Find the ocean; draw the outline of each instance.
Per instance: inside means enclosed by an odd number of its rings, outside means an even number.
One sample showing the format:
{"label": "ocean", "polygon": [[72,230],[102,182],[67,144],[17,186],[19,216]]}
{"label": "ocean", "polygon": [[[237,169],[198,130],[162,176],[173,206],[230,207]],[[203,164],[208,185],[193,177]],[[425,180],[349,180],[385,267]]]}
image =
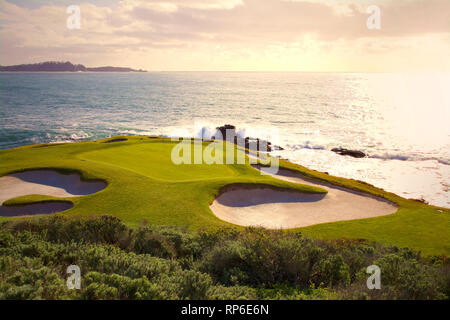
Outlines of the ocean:
{"label": "ocean", "polygon": [[[0,149],[45,142],[71,142],[97,139],[118,135],[150,135],[207,137],[214,133],[215,127],[226,124],[234,124],[242,136],[261,137],[264,133],[271,132],[270,140],[286,149],[275,154],[310,168],[327,172],[333,175],[362,180],[407,198],[423,199],[432,204],[449,208],[450,152],[450,73],[286,73],[232,72],[152,72],[144,73],[0,73]],[[331,151],[335,146],[364,151],[369,157],[359,159],[338,155]]]}

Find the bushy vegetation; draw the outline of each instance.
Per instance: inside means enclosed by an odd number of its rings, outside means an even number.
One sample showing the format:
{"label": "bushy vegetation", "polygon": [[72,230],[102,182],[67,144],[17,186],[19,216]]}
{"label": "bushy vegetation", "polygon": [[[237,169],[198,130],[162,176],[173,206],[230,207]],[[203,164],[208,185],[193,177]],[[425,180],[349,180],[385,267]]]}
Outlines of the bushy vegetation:
{"label": "bushy vegetation", "polygon": [[[0,299],[448,299],[450,295],[450,262],[444,256],[423,258],[418,252],[357,240],[322,241],[309,239],[297,233],[249,228],[244,230],[226,229],[215,231],[190,231],[179,228],[142,225],[135,229],[128,228],[119,219],[108,216],[86,218],[82,219],[54,216],[37,219],[3,222],[0,228]],[[70,290],[66,288],[67,266],[77,264],[82,272],[81,290]],[[366,267],[374,264],[381,268],[381,290],[368,290],[366,286]]]}

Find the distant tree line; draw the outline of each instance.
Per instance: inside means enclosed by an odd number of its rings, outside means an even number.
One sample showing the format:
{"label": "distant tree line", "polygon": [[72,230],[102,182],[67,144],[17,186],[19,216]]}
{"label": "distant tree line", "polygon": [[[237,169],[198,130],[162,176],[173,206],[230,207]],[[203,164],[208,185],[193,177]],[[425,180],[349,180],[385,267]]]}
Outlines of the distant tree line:
{"label": "distant tree line", "polygon": [[33,64],[25,64],[9,66],[0,66],[0,72],[146,72],[140,69],[136,70],[131,68],[117,67],[106,66],[102,67],[88,68],[81,64],[73,64],[70,62],[65,62],[50,61],[46,62],[39,63]]}

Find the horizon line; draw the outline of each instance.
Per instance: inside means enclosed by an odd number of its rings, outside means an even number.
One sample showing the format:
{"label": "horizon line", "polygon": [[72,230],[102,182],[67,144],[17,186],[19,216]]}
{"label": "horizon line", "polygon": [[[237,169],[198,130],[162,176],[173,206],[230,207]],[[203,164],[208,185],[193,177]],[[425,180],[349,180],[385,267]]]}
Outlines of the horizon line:
{"label": "horizon line", "polygon": [[442,73],[446,74],[450,73],[450,71],[442,70],[414,70],[384,71],[312,71],[290,70],[145,70],[145,72],[131,72],[111,71],[107,72],[103,71],[85,71],[81,72],[69,71],[0,71],[0,73],[63,73],[72,74],[95,73],[100,73],[104,74],[113,73],[125,73],[136,74],[172,72],[177,73],[185,72],[208,73],[215,73],[213,72],[222,73],[370,73],[377,74],[400,73]]}

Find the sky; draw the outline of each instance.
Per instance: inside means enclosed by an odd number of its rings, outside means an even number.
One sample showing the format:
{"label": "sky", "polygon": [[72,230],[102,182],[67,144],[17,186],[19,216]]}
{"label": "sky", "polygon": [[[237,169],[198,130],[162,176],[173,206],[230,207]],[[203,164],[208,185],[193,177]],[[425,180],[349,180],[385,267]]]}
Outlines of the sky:
{"label": "sky", "polygon": [[[107,65],[140,68],[152,71],[289,71],[322,72],[450,72],[450,0],[120,0],[6,0],[0,0],[0,65],[8,65],[49,61],[69,61],[83,64],[90,67]],[[68,14],[67,7],[76,4],[80,9],[80,29],[71,29],[67,27]],[[380,20],[374,20],[374,11],[367,11],[373,4],[379,8]],[[368,28],[367,20],[379,22],[380,29]]]}

